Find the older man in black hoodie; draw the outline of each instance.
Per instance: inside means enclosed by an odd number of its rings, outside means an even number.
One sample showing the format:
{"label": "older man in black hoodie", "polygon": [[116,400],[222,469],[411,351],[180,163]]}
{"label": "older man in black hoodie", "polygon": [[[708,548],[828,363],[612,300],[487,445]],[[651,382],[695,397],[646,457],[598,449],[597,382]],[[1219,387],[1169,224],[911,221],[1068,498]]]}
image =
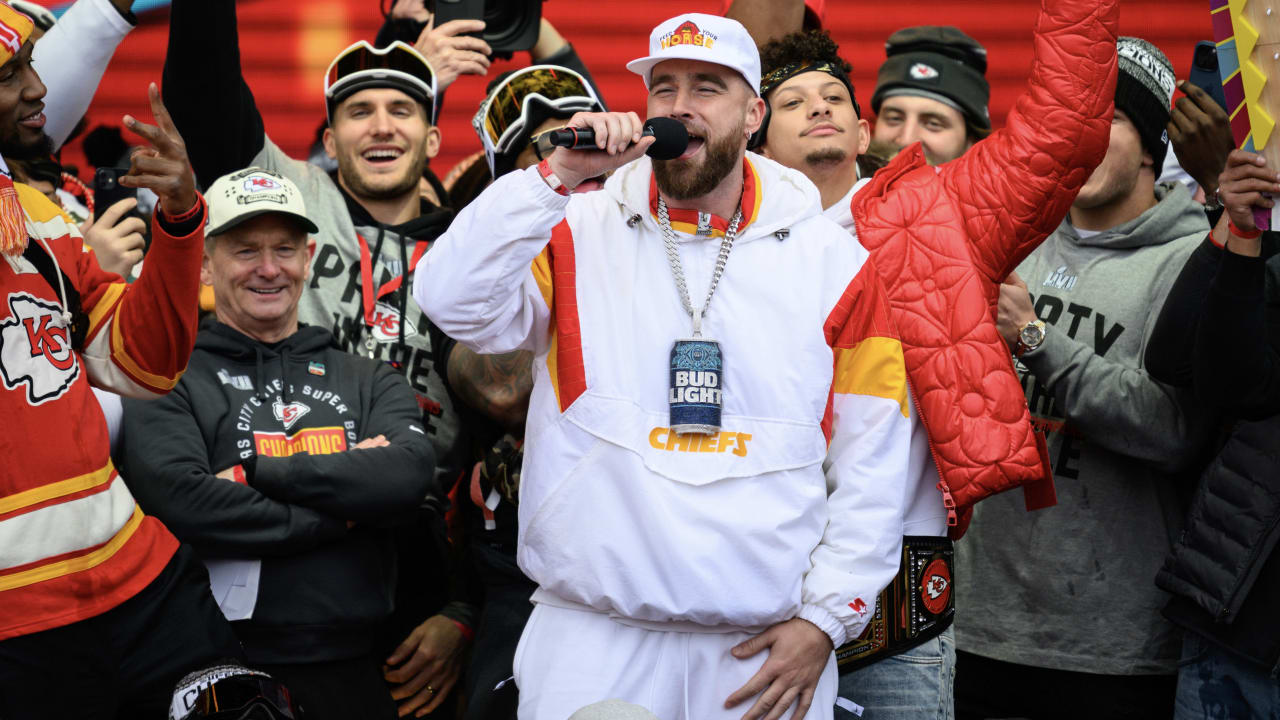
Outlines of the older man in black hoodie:
{"label": "older man in black hoodie", "polygon": [[130,485],[140,504],[200,553],[209,567],[215,597],[235,629],[250,662],[283,680],[311,718],[396,718],[396,710],[373,639],[393,608],[397,560],[388,527],[410,516],[435,488],[433,454],[412,389],[389,365],[339,351],[329,330],[298,324],[298,302],[308,275],[308,234],[316,231],[295,185],[281,175],[252,167],[219,179],[209,189],[210,216],[201,280],[214,288],[217,315],[202,326],[187,372],[172,393],[161,401],[125,404],[125,453]]}

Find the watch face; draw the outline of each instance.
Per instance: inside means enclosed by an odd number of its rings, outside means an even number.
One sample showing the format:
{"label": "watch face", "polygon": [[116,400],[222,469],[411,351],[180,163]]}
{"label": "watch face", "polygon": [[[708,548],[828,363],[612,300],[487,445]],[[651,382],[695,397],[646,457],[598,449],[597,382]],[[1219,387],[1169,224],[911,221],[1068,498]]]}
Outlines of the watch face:
{"label": "watch face", "polygon": [[1023,327],[1020,333],[1020,339],[1023,344],[1029,348],[1037,347],[1043,341],[1044,335],[1044,331],[1042,326],[1036,322]]}

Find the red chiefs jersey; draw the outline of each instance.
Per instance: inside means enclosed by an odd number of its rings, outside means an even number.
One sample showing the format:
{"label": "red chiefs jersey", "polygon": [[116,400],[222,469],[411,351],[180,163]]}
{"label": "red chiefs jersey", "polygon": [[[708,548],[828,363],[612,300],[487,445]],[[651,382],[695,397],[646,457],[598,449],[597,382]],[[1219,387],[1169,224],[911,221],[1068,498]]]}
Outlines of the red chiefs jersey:
{"label": "red chiefs jersey", "polygon": [[72,623],[108,611],[144,588],[164,567],[179,544],[160,522],[143,514],[110,461],[107,427],[90,384],[127,396],[150,397],[165,393],[177,383],[194,343],[203,224],[188,237],[172,238],[156,222],[143,276],[131,286],[99,267],[93,254],[84,250],[79,230],[47,198],[29,187],[17,185],[31,243],[42,243],[78,293],[89,322],[83,351],[73,350],[70,331],[62,317],[64,298],[25,257],[4,255],[0,261],[0,415],[6,419],[0,434],[0,635],[0,640]]}

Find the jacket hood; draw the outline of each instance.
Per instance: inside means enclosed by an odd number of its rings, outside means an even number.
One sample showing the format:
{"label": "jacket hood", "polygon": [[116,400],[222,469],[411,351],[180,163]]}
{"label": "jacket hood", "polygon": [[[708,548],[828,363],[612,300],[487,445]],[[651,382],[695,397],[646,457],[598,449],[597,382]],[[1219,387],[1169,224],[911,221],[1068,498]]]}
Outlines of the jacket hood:
{"label": "jacket hood", "polygon": [[[745,226],[740,233],[738,243],[768,237],[805,219],[822,214],[820,192],[803,174],[754,153],[746,152],[746,171],[743,206]],[[628,216],[636,216],[654,232],[661,233],[653,208],[656,198],[656,187],[653,180],[652,159],[643,157],[617,170],[606,182],[605,191],[620,204]],[[693,233],[693,226],[680,227],[673,212],[673,227]]]}
{"label": "jacket hood", "polygon": [[1209,230],[1203,206],[1195,202],[1185,187],[1179,182],[1173,181],[1155,185],[1157,204],[1132,220],[1088,238],[1081,238],[1068,219],[1064,220],[1058,230],[1066,239],[1078,245],[1119,249],[1134,248],[1162,244],[1192,235],[1203,234]]}
{"label": "jacket hood", "polygon": [[[194,347],[238,364],[252,366],[255,372],[250,376],[256,394],[264,394],[265,363],[270,362],[279,363],[281,380],[287,378],[289,362],[293,359],[303,359],[335,345],[331,332],[321,327],[301,325],[296,333],[276,343],[267,344],[248,336],[229,326],[218,321],[211,315],[202,322]],[[286,381],[284,385],[284,400],[289,401],[289,389]]]}

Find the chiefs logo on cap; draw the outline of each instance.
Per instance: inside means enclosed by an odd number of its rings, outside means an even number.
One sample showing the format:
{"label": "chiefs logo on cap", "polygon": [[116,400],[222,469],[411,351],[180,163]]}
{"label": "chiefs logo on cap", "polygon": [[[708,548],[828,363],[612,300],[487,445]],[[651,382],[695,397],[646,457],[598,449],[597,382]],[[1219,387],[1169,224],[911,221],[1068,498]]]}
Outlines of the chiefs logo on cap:
{"label": "chiefs logo on cap", "polygon": [[924,608],[934,615],[939,615],[946,610],[951,593],[951,581],[949,571],[946,564],[942,558],[935,558],[926,568],[921,578],[920,595]]}
{"label": "chiefs logo on cap", "polygon": [[938,78],[940,74],[938,70],[930,65],[921,62],[913,64],[909,69],[908,73],[911,78],[919,80],[929,80]]}
{"label": "chiefs logo on cap", "polygon": [[244,191],[252,193],[280,189],[281,185],[269,177],[259,176],[251,176],[244,181],[243,185]]}

